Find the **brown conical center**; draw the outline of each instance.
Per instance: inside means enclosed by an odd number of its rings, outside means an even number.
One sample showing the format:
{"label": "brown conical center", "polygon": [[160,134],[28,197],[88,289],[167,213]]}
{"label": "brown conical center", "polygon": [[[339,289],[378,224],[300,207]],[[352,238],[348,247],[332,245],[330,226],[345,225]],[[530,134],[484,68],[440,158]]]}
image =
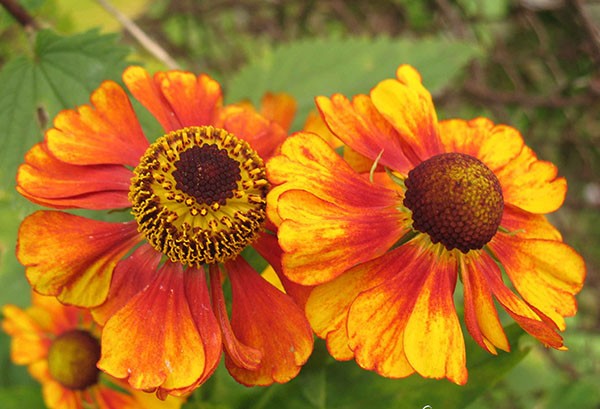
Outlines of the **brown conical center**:
{"label": "brown conical center", "polygon": [[93,385],[98,382],[99,371],[96,365],[100,357],[100,345],[97,339],[88,332],[81,330],[74,330],[64,333],[59,336],[51,343],[48,354],[48,367],[51,377],[66,388],[73,390],[82,390]]}
{"label": "brown conical center", "polygon": [[503,198],[501,186],[494,173],[484,164],[474,157],[460,153],[445,153],[433,157],[423,162],[409,172],[405,184],[407,188],[403,205],[412,211],[413,228],[430,236],[433,243],[441,243],[449,250],[457,248],[466,254],[469,250],[481,249],[497,232],[503,213]]}

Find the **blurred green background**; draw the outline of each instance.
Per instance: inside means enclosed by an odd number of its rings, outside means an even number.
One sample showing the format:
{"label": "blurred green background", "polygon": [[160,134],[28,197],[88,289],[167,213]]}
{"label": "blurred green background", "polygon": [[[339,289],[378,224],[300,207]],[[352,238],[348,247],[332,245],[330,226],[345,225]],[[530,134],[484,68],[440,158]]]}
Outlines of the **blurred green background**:
{"label": "blurred green background", "polygon": [[[433,92],[439,118],[486,116],[519,129],[540,158],[554,162],[570,185],[565,205],[549,218],[563,232],[564,240],[584,255],[588,270],[587,282],[579,297],[579,314],[569,320],[565,338],[569,352],[548,351],[513,327],[509,327],[514,353],[491,357],[470,344],[468,351],[470,378],[467,387],[459,388],[444,381],[386,380],[357,369],[353,363],[332,363],[321,344],[299,378],[286,385],[249,389],[237,385],[221,370],[189,400],[189,408],[333,408],[376,407],[501,409],[562,408],[600,408],[600,137],[600,1],[566,0],[404,0],[360,2],[337,0],[196,0],[112,0],[116,13],[92,0],[22,0],[26,18],[19,21],[0,7],[0,302],[27,306],[30,294],[22,269],[13,255],[19,221],[35,208],[14,192],[14,174],[26,150],[42,137],[57,111],[87,102],[91,91],[104,79],[120,80],[121,69],[131,63],[142,64],[152,71],[177,67],[196,72],[206,72],[222,83],[228,103],[247,97],[256,102],[265,91],[288,91],[298,99],[299,109],[294,127],[299,130],[317,94],[366,92],[380,80],[393,76],[397,64],[410,62],[422,72],[426,86]],[[30,379],[25,369],[10,364],[8,336],[0,334],[0,408],[34,408],[40,405],[39,385]],[[142,121],[149,135],[158,136],[158,127],[145,115]],[[147,36],[152,45],[139,38],[139,31]],[[356,396],[369,396],[366,402]]]}

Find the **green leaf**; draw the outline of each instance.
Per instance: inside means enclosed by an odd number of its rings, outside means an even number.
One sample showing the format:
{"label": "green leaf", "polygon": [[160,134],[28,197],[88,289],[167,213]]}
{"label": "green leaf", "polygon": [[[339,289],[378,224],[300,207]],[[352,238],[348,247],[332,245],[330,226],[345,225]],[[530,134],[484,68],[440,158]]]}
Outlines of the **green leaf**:
{"label": "green leaf", "polygon": [[42,408],[46,407],[43,401],[41,391],[39,386],[18,386],[20,387],[0,388],[0,401],[3,409],[21,409],[26,408],[31,409]]}
{"label": "green leaf", "polygon": [[13,303],[24,306],[28,303],[30,290],[24,275],[24,270],[15,257],[15,239],[20,221],[35,207],[15,192],[15,176],[18,165],[23,161],[24,153],[36,143],[42,140],[44,129],[51,125],[52,118],[62,109],[71,108],[89,101],[90,94],[104,79],[118,79],[124,67],[127,49],[117,44],[115,35],[101,35],[96,30],[68,37],[62,37],[49,30],[43,30],[36,35],[31,56],[20,56],[8,62],[0,72],[0,127],[3,131],[0,137],[0,221],[3,227],[0,233],[0,304]]}
{"label": "green leaf", "polygon": [[301,41],[283,45],[258,56],[248,65],[237,73],[227,84],[226,96],[233,102],[247,98],[257,104],[265,91],[290,93],[298,100],[298,114],[293,128],[297,129],[302,126],[308,112],[314,108],[314,97],[318,95],[329,95],[333,93],[341,93],[349,96],[359,93],[367,93],[378,82],[386,78],[394,77],[396,68],[401,64],[412,64],[422,73],[426,87],[433,92],[437,92],[448,85],[468,62],[479,54],[478,48],[472,44],[438,38],[420,39],[392,39],[383,37],[375,39],[361,38],[339,39],[321,39]]}
{"label": "green leaf", "polygon": [[8,62],[0,72],[0,127],[3,131],[0,137],[0,161],[3,165],[0,171],[0,190],[13,189],[16,169],[27,149],[42,139],[43,132],[53,117],[62,109],[71,108],[88,101],[90,93],[105,79],[118,79],[125,65],[125,60],[128,50],[124,47],[117,44],[115,35],[102,35],[97,31],[90,31],[69,37],[62,37],[49,30],[44,30],[37,33],[31,57],[21,56]]}

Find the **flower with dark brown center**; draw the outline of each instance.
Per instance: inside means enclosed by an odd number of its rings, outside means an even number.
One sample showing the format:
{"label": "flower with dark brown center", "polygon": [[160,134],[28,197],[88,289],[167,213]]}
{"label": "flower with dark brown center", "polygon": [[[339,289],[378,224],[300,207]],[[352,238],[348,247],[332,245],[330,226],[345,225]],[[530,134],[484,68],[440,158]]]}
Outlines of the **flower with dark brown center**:
{"label": "flower with dark brown center", "polygon": [[456,248],[465,253],[471,250],[480,249],[491,240],[496,233],[502,218],[504,204],[501,186],[493,172],[477,158],[461,153],[445,153],[433,157],[421,163],[410,171],[405,182],[407,189],[403,204],[412,211],[413,228],[430,236],[433,243],[441,243],[449,250]]}
{"label": "flower with dark brown center", "polygon": [[262,160],[249,144],[224,130],[208,126],[184,128],[170,133],[160,138],[150,146],[135,169],[129,196],[132,206],[132,212],[138,223],[138,227],[155,249],[168,256],[172,261],[198,267],[206,263],[222,262],[236,257],[259,233],[265,220],[266,196],[268,185]]}

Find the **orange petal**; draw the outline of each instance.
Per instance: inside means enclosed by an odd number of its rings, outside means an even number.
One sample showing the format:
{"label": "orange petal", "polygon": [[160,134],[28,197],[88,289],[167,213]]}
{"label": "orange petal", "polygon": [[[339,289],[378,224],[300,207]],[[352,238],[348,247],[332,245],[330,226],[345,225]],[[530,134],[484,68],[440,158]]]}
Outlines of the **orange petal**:
{"label": "orange petal", "polygon": [[149,391],[158,388],[168,390],[185,388],[195,383],[204,373],[206,364],[204,347],[189,307],[184,288],[184,273],[180,265],[167,261],[149,285],[107,321],[102,333],[102,355],[97,367],[116,378],[127,379],[130,387]]}
{"label": "orange petal", "polygon": [[[476,342],[490,353],[496,354],[496,347],[509,352],[510,347],[497,313],[492,296],[491,290],[484,275],[480,270],[480,265],[482,258],[476,253],[473,257],[465,256],[461,256],[460,270],[464,288],[465,318],[466,325],[468,330]],[[485,260],[494,264],[492,267],[497,267],[484,252]]]}
{"label": "orange petal", "polygon": [[265,161],[273,155],[278,147],[285,139],[287,135],[284,129],[277,123],[269,120],[256,113],[252,110],[243,109],[238,106],[230,106],[223,109],[222,127],[239,138],[243,139],[248,142],[251,146],[259,155]]}
{"label": "orange petal", "polygon": [[238,382],[247,385],[269,385],[274,382],[283,383],[295,377],[312,352],[313,344],[312,332],[303,312],[290,297],[274,287],[261,277],[243,258],[240,257],[225,264],[232,285],[232,304],[231,325],[238,339],[246,345],[261,351],[262,357],[259,367],[251,370],[236,365],[233,360],[226,359],[226,364],[229,371]]}
{"label": "orange petal", "polygon": [[334,94],[331,98],[321,97],[316,97],[316,103],[324,120],[333,134],[354,150],[374,161],[381,154],[380,163],[393,169],[403,172],[407,172],[413,167],[406,157],[403,150],[402,141],[398,133],[386,118],[377,110],[368,96],[364,95],[356,95],[351,102],[341,94]]}
{"label": "orange petal", "polygon": [[101,325],[104,325],[107,320],[126,304],[138,293],[144,289],[148,284],[154,280],[162,255],[146,243],[138,248],[128,257],[119,262],[114,270],[109,292],[105,302],[92,310],[94,320]]}
{"label": "orange petal", "polygon": [[[344,144],[337,136],[332,133],[324,121],[321,115],[315,110],[311,110],[307,115],[305,122],[302,128],[303,131],[317,134],[324,140],[334,149],[344,146]],[[321,98],[325,97],[317,97],[317,101]]]}
{"label": "orange petal", "polygon": [[181,127],[207,125],[211,125],[215,122],[218,112],[222,104],[222,94],[220,84],[205,74],[197,76],[189,72],[175,71],[168,71],[155,73],[154,80],[180,123]]}
{"label": "orange petal", "polygon": [[[305,285],[314,285],[323,283],[335,278],[356,264],[370,260],[381,255],[402,237],[407,228],[404,222],[404,216],[394,208],[366,208],[336,205],[316,197],[312,194],[302,190],[292,190],[281,195],[277,204],[280,217],[284,220],[278,231],[280,245],[284,251],[283,260],[284,273],[293,281]],[[354,193],[349,190],[347,194]],[[346,186],[340,185],[340,189]]]}
{"label": "orange petal", "polygon": [[274,93],[268,92],[261,98],[261,109],[260,111],[261,115],[271,121],[273,121],[280,125],[286,132],[290,130],[297,108],[297,103],[293,96],[285,93]]}
{"label": "orange petal", "polygon": [[31,314],[14,305],[4,305],[2,308],[2,314],[4,318],[2,322],[2,328],[6,333],[12,337],[11,344],[11,360],[18,365],[27,365],[46,357],[51,340],[44,329]]}
{"label": "orange petal", "polygon": [[212,374],[219,364],[222,352],[222,339],[220,326],[213,312],[206,282],[206,275],[203,269],[188,268],[185,273],[184,282],[186,295],[191,313],[199,333],[204,345],[206,363],[204,372],[193,387],[200,385],[206,381]]}
{"label": "orange petal", "polygon": [[45,404],[50,408],[71,409],[81,409],[84,407],[82,403],[82,391],[73,390],[67,389],[54,380],[48,380],[42,384],[42,393]]}
{"label": "orange petal", "polygon": [[287,190],[298,189],[306,190],[327,201],[341,206],[346,204],[358,207],[362,206],[375,208],[397,206],[400,200],[396,191],[390,190],[375,186],[367,179],[358,174],[321,138],[313,134],[302,132],[298,132],[286,139],[285,143],[281,147],[281,152],[267,162],[267,172],[269,180],[275,185],[283,185],[275,188],[276,192],[271,194],[270,203],[275,204],[278,195]]}
{"label": "orange petal", "polygon": [[544,215],[532,214],[508,203],[505,203],[501,224],[502,227],[508,230],[510,234],[515,234],[522,238],[536,238],[559,241],[562,241],[561,233],[553,226],[550,223]]}
{"label": "orange petal", "polygon": [[106,81],[90,96],[93,107],[86,105],[79,107],[77,111],[67,110],[58,114],[54,121],[54,127],[46,132],[46,139],[49,151],[58,159],[65,162],[81,165],[104,164],[115,164],[136,166],[147,148],[148,144],[129,100],[124,90],[117,83],[110,81]]}
{"label": "orange petal", "polygon": [[220,85],[209,77],[205,75],[196,76],[188,72],[179,71],[157,72],[153,79],[143,67],[133,66],[126,69],[123,75],[123,79],[128,88],[137,100],[141,102],[143,106],[147,108],[163,127],[168,132],[188,126],[213,125],[222,103],[222,95]]}
{"label": "orange petal", "polygon": [[552,320],[560,330],[565,330],[565,324],[564,317],[574,315],[577,309],[574,295],[578,293],[582,287],[585,276],[585,265],[583,259],[572,248],[561,242],[539,239],[522,239],[518,237],[499,233],[492,240],[489,245],[495,255],[503,266],[506,272],[516,289],[526,302]]}
{"label": "orange petal", "polygon": [[509,162],[503,167],[495,171],[503,190],[504,201],[532,213],[545,214],[556,210],[563,204],[566,193],[567,185],[565,178],[557,177],[557,169],[552,163],[538,160],[536,156],[530,148],[524,146],[519,156]]}
{"label": "orange petal", "polygon": [[140,239],[135,223],[112,223],[97,221],[61,212],[51,211],[38,211],[27,217],[20,226],[17,247],[17,257],[26,268],[26,275],[33,288],[40,293],[57,296],[61,302],[88,307],[97,306],[105,300],[108,292],[113,270],[116,264]]}
{"label": "orange petal", "polygon": [[447,378],[453,382],[461,385],[466,383],[467,379],[466,358],[464,340],[461,328],[453,301],[453,293],[455,288],[457,267],[456,262],[451,256],[446,259],[440,259],[440,255],[432,254],[432,257],[414,268],[421,268],[420,272],[412,270],[412,274],[429,274],[419,294],[405,329],[404,344],[408,360],[417,372],[423,376],[434,378]]}
{"label": "orange petal", "polygon": [[42,295],[32,290],[31,299],[32,306],[27,309],[28,314],[32,316],[45,332],[51,334],[59,334],[71,330],[76,327],[80,326],[84,327],[93,325],[91,317],[87,310],[63,304],[56,299],[56,297]]}
{"label": "orange petal", "polygon": [[509,289],[504,283],[502,279],[502,273],[494,260],[486,253],[481,253],[481,257],[474,260],[476,265],[474,267],[477,271],[479,275],[485,279],[485,283],[498,301],[513,319],[526,331],[538,339],[546,345],[556,348],[561,348],[563,344],[562,338],[557,333],[557,328],[555,324],[541,316],[539,312],[535,311],[520,298],[513,293]]}
{"label": "orange petal", "polygon": [[226,358],[234,365],[251,371],[257,369],[261,363],[262,356],[262,352],[241,342],[235,334],[228,317],[223,293],[220,268],[214,263],[209,265],[211,291],[213,306],[216,316],[222,331],[223,343],[227,353]]}
{"label": "orange petal", "polygon": [[516,129],[502,125],[495,125],[489,120],[485,118],[478,118],[468,121],[457,119],[447,120],[439,122],[440,137],[446,152],[458,152],[467,154],[477,158],[487,165],[493,171],[500,168],[519,155],[524,145],[523,138]]}
{"label": "orange petal", "polygon": [[[438,133],[437,117],[430,93],[422,86],[420,74],[413,68],[407,65],[401,65],[396,72],[397,80],[392,79],[384,80],[371,90],[371,99],[375,107],[400,135],[403,145],[403,153],[412,164],[416,165],[433,156],[445,152]],[[404,171],[391,166],[395,170]]]}
{"label": "orange petal", "polygon": [[273,270],[282,286],[284,291],[293,298],[296,303],[304,310],[309,295],[313,287],[300,285],[291,281],[285,276],[281,262],[282,255],[282,251],[278,243],[276,235],[264,233],[259,236],[259,238],[251,245],[268,263]]}
{"label": "orange petal", "polygon": [[452,299],[456,276],[456,266],[448,259],[440,260],[439,252],[432,250],[422,251],[420,241],[413,241],[386,255],[387,263],[380,266],[386,277],[382,284],[360,294],[351,306],[348,318],[348,330],[351,347],[354,351],[357,363],[367,369],[371,369],[387,377],[405,377],[416,371],[423,376],[435,378],[445,377],[462,385],[466,380],[464,341]]}
{"label": "orange petal", "polygon": [[32,147],[25,157],[25,163],[19,167],[17,175],[17,190],[24,196],[35,203],[56,208],[116,209],[130,207],[131,205],[128,199],[128,193],[132,171],[122,166],[114,165],[90,165],[86,166],[72,165],[58,160],[49,152],[45,143],[38,143]]}
{"label": "orange petal", "polygon": [[407,259],[408,246],[403,246],[369,262],[360,264],[331,281],[315,287],[308,299],[305,310],[310,323],[313,329],[318,336],[327,340],[327,346],[334,359],[343,360],[351,359],[354,355],[349,346],[350,341],[348,337],[347,328],[348,312],[352,304],[360,294],[381,284],[397,273],[394,267],[394,263],[401,259]]}
{"label": "orange petal", "polygon": [[[98,408],[102,409],[106,408],[107,409],[117,408],[122,409],[143,409],[136,401],[134,397],[124,391],[110,388],[101,384],[96,387],[90,389],[90,393],[92,396],[92,401],[96,404]],[[158,400],[154,395],[152,399]]]}

